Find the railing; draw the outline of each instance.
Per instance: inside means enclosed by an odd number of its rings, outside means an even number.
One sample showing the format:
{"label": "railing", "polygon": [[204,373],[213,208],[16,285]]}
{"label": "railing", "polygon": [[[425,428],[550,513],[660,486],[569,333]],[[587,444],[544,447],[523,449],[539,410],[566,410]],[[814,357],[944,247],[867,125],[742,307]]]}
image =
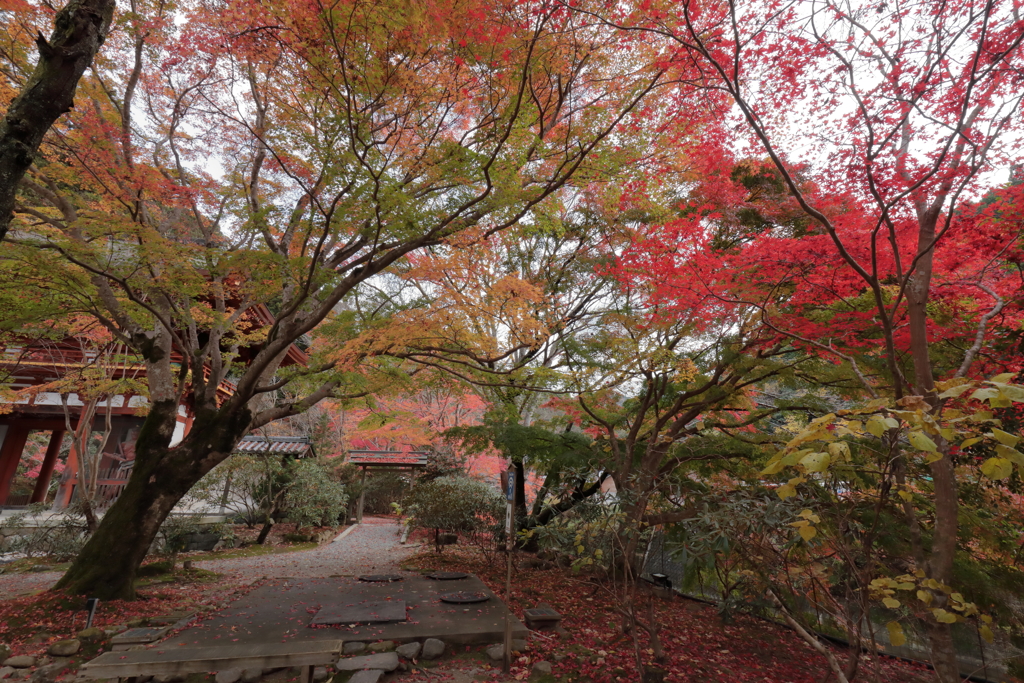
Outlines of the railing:
{"label": "railing", "polygon": [[[132,462],[120,464],[100,471],[96,480],[97,488],[93,508],[99,510],[105,509],[111,505],[121,493],[127,484],[132,471]],[[66,485],[72,487],[73,497],[77,495],[79,481],[77,475],[67,480]]]}

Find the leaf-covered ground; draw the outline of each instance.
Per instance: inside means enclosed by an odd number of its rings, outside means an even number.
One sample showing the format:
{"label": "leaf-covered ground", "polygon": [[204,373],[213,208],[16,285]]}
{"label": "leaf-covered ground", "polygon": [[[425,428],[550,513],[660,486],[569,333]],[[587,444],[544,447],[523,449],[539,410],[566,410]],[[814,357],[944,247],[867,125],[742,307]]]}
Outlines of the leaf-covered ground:
{"label": "leaf-covered ground", "polygon": [[[793,632],[773,623],[740,614],[729,624],[723,624],[714,606],[678,597],[668,600],[656,599],[657,616],[667,659],[662,666],[668,673],[665,680],[674,683],[825,683],[834,681],[823,658]],[[512,609],[522,619],[522,610],[543,601],[561,613],[568,636],[545,634],[532,639],[529,653],[519,658],[512,671],[513,678],[526,679],[534,661],[545,660],[553,665],[552,677],[558,681],[604,683],[638,681],[632,638],[619,636],[620,620],[614,611],[614,597],[603,583],[557,569],[529,569],[517,566],[513,574]],[[428,552],[410,559],[405,566],[419,568],[474,572],[498,595],[504,595],[505,571],[503,560],[489,559],[471,550],[451,547],[440,554]],[[883,656],[873,657],[864,663],[863,679],[915,683],[933,680],[927,667]],[[646,638],[640,639],[645,663],[652,663]],[[842,661],[845,653],[835,651]],[[493,679],[501,678],[495,669]]]}
{"label": "leaf-covered ground", "polygon": [[[205,571],[181,571],[174,574],[158,574],[140,580],[139,601],[101,601],[92,625],[105,629],[139,623],[148,618],[179,614],[197,613],[201,616],[220,608],[251,588]],[[72,637],[84,628],[87,616],[83,597],[69,596],[62,592],[50,591],[42,594],[7,600],[0,603],[0,642],[8,645],[14,654],[42,655],[51,642]]]}

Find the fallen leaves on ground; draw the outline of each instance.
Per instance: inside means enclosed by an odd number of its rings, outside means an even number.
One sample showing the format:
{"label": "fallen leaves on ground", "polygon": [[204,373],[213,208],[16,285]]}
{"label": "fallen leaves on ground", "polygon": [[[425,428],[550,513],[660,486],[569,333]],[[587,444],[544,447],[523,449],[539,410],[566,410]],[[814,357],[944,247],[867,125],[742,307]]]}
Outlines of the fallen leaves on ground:
{"label": "fallen leaves on ground", "polygon": [[[188,572],[178,572],[172,580],[153,585],[147,590],[138,591],[140,599],[133,601],[116,600],[99,602],[92,626],[108,629],[149,618],[178,614],[197,613],[200,619],[252,589],[255,585],[240,586],[227,579],[210,581],[209,572],[203,572],[197,581],[190,580]],[[84,597],[57,591],[48,591],[40,594],[12,599],[0,602],[0,642],[8,645],[14,654],[40,655],[45,652],[48,644],[60,640],[72,638],[85,627],[87,616]]]}
{"label": "fallen leaves on ground", "polygon": [[[680,597],[669,599],[654,598],[666,661],[659,665],[668,672],[665,680],[672,683],[707,683],[713,681],[736,683],[820,683],[833,679],[825,659],[794,633],[781,625],[744,615],[736,615],[730,623],[724,625],[714,606]],[[542,660],[551,663],[553,677],[564,682],[620,683],[638,680],[633,638],[621,635],[621,619],[615,611],[614,595],[603,581],[557,569],[542,570],[517,567],[513,573],[511,608],[521,620],[523,610],[545,602],[561,614],[568,637],[562,638],[552,632],[532,632],[529,651],[515,661],[511,673],[514,680],[528,679],[533,663]],[[409,559],[406,564],[419,569],[463,571],[477,574],[498,596],[505,598],[505,558],[458,546],[440,553],[428,552]],[[864,678],[872,680],[877,669],[877,680],[915,683],[933,680],[928,667],[880,655],[861,662]],[[644,664],[655,664],[646,634],[638,640]],[[845,652],[835,649],[836,657],[845,662]]]}

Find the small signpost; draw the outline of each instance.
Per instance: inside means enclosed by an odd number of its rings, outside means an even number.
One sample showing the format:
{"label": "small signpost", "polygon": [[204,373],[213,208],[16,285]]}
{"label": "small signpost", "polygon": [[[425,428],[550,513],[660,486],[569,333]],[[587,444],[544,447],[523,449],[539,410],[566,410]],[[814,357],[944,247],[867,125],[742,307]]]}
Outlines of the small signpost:
{"label": "small signpost", "polygon": [[502,473],[501,481],[505,494],[507,503],[506,508],[506,539],[507,561],[506,596],[506,605],[504,629],[504,646],[503,671],[506,675],[510,672],[511,660],[511,648],[512,632],[510,615],[511,611],[511,587],[512,565],[512,554],[514,546],[514,533],[515,470],[509,470]]}
{"label": "small signpost", "polygon": [[97,598],[89,598],[86,602],[86,611],[88,612],[85,629],[91,628],[100,600]]}

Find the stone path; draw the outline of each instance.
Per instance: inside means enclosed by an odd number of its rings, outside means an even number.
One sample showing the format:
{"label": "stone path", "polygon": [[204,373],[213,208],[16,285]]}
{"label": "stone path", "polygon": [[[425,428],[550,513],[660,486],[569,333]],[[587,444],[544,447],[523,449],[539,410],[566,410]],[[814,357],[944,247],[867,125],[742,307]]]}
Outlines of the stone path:
{"label": "stone path", "polygon": [[[314,578],[331,576],[370,573],[384,573],[397,570],[402,561],[416,551],[416,547],[404,546],[398,543],[402,527],[390,519],[365,517],[363,523],[353,529],[343,538],[310,550],[244,558],[234,558],[202,561],[197,556],[194,560],[196,566],[244,581],[268,577]],[[0,574],[0,601],[41,591],[51,587],[62,575],[58,572]]]}

